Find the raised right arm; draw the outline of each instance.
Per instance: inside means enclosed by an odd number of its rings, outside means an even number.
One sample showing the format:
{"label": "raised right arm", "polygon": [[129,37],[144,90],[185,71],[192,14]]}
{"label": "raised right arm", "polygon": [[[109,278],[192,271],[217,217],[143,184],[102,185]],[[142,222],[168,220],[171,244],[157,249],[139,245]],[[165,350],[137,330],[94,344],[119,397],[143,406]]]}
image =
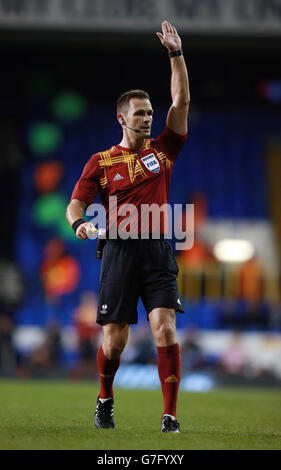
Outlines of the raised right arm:
{"label": "raised right arm", "polygon": [[[190,99],[189,81],[184,55],[174,57],[170,58],[171,72],[171,90],[172,104],[168,112],[166,123],[167,127],[178,134],[183,135],[187,134],[187,118],[189,109]],[[169,52],[180,51],[182,47],[182,43],[175,27],[171,25],[167,20],[162,23],[162,33],[157,33],[158,36],[162,44],[167,48]]]}

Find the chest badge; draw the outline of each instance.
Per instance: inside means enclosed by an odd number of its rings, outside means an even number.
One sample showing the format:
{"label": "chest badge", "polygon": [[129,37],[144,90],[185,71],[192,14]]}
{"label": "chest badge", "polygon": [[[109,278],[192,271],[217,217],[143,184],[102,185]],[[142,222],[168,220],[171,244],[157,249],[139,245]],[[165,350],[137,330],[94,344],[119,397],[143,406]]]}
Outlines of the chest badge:
{"label": "chest badge", "polygon": [[160,169],[160,165],[159,162],[156,157],[153,153],[150,154],[145,156],[141,158],[146,168],[150,171],[154,173],[158,173]]}

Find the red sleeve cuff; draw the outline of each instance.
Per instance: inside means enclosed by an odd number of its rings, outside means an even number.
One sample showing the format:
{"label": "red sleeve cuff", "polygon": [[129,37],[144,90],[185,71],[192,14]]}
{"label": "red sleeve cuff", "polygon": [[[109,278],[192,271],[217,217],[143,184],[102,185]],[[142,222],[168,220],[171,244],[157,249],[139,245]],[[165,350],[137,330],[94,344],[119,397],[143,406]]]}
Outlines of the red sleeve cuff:
{"label": "red sleeve cuff", "polygon": [[171,162],[175,161],[179,153],[187,138],[187,133],[183,135],[177,133],[171,129],[167,125],[161,135],[156,139],[155,143],[159,150],[165,153],[167,157]]}
{"label": "red sleeve cuff", "polygon": [[78,181],[76,184],[71,196],[71,200],[76,199],[83,201],[88,204],[92,204],[98,192],[98,188],[97,184],[93,185],[93,183],[87,188],[84,181],[83,188],[80,186],[82,186],[81,182]]}

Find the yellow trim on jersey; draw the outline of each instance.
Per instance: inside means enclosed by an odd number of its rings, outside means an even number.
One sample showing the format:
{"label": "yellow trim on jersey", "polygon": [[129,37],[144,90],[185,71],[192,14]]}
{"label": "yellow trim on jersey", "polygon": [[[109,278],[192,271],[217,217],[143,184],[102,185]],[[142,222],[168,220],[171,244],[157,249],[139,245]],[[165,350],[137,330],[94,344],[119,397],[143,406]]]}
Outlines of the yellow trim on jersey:
{"label": "yellow trim on jersey", "polygon": [[[104,176],[99,179],[101,187],[104,188],[108,186],[108,182],[106,174],[106,167],[108,167],[118,163],[123,163],[127,164],[128,172],[131,183],[134,183],[138,175],[140,175],[145,178],[147,175],[138,158],[137,157],[137,153],[131,153],[128,151],[122,150],[120,155],[114,156],[111,155],[111,152],[115,150],[117,146],[112,146],[109,150],[98,153],[100,157],[99,162],[100,167],[104,169]],[[153,148],[152,151],[156,153],[157,158],[169,169],[172,165],[172,162],[168,158],[165,153],[159,152]],[[144,151],[150,149],[151,143],[151,139],[145,140]]]}
{"label": "yellow trim on jersey", "polygon": [[147,139],[145,142],[144,147],[145,150],[149,149],[151,144],[151,139]]}
{"label": "yellow trim on jersey", "polygon": [[135,177],[139,174],[144,177],[147,176],[139,160],[136,161],[134,176],[135,174]]}
{"label": "yellow trim on jersey", "polygon": [[99,180],[101,187],[104,188],[107,186],[108,186],[108,182],[105,172],[104,173],[104,177],[100,177]]}
{"label": "yellow trim on jersey", "polygon": [[[126,151],[122,151],[123,156],[124,158],[124,162],[127,163],[129,176],[131,183],[133,183],[135,178],[134,177],[134,169],[132,163],[135,163],[136,158],[136,154],[130,154],[130,153]],[[134,155],[134,159],[133,157]]]}
{"label": "yellow trim on jersey", "polygon": [[105,152],[100,152],[100,157],[99,163],[101,167],[107,166],[111,166],[112,164],[112,160],[111,155],[109,151],[103,151]]}
{"label": "yellow trim on jersey", "polygon": [[111,156],[108,152],[100,152],[101,157],[99,161],[99,164],[101,168],[103,168],[107,166],[111,166],[117,163],[128,163],[129,161],[132,163],[134,162],[136,158],[136,154],[131,154],[128,152],[122,151],[122,155],[115,156]]}
{"label": "yellow trim on jersey", "polygon": [[171,162],[166,155],[162,152],[155,152],[157,153],[157,157],[161,160],[162,163],[166,163],[165,164],[168,169],[170,168],[172,164]]}

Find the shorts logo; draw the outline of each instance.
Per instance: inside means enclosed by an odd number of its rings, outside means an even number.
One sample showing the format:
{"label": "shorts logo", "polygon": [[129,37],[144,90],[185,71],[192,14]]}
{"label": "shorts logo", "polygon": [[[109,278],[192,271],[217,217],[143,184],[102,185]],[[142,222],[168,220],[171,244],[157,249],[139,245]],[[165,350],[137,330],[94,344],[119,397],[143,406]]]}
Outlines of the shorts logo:
{"label": "shorts logo", "polygon": [[160,168],[159,162],[156,157],[153,153],[150,154],[141,158],[141,159],[146,167],[146,168],[152,172],[157,173],[159,172]]}
{"label": "shorts logo", "polygon": [[108,313],[107,310],[107,304],[103,304],[102,306],[102,310],[100,310],[100,313],[103,314],[107,314]]}
{"label": "shorts logo", "polygon": [[177,302],[180,306],[181,304],[181,302],[179,298],[178,297]]}

